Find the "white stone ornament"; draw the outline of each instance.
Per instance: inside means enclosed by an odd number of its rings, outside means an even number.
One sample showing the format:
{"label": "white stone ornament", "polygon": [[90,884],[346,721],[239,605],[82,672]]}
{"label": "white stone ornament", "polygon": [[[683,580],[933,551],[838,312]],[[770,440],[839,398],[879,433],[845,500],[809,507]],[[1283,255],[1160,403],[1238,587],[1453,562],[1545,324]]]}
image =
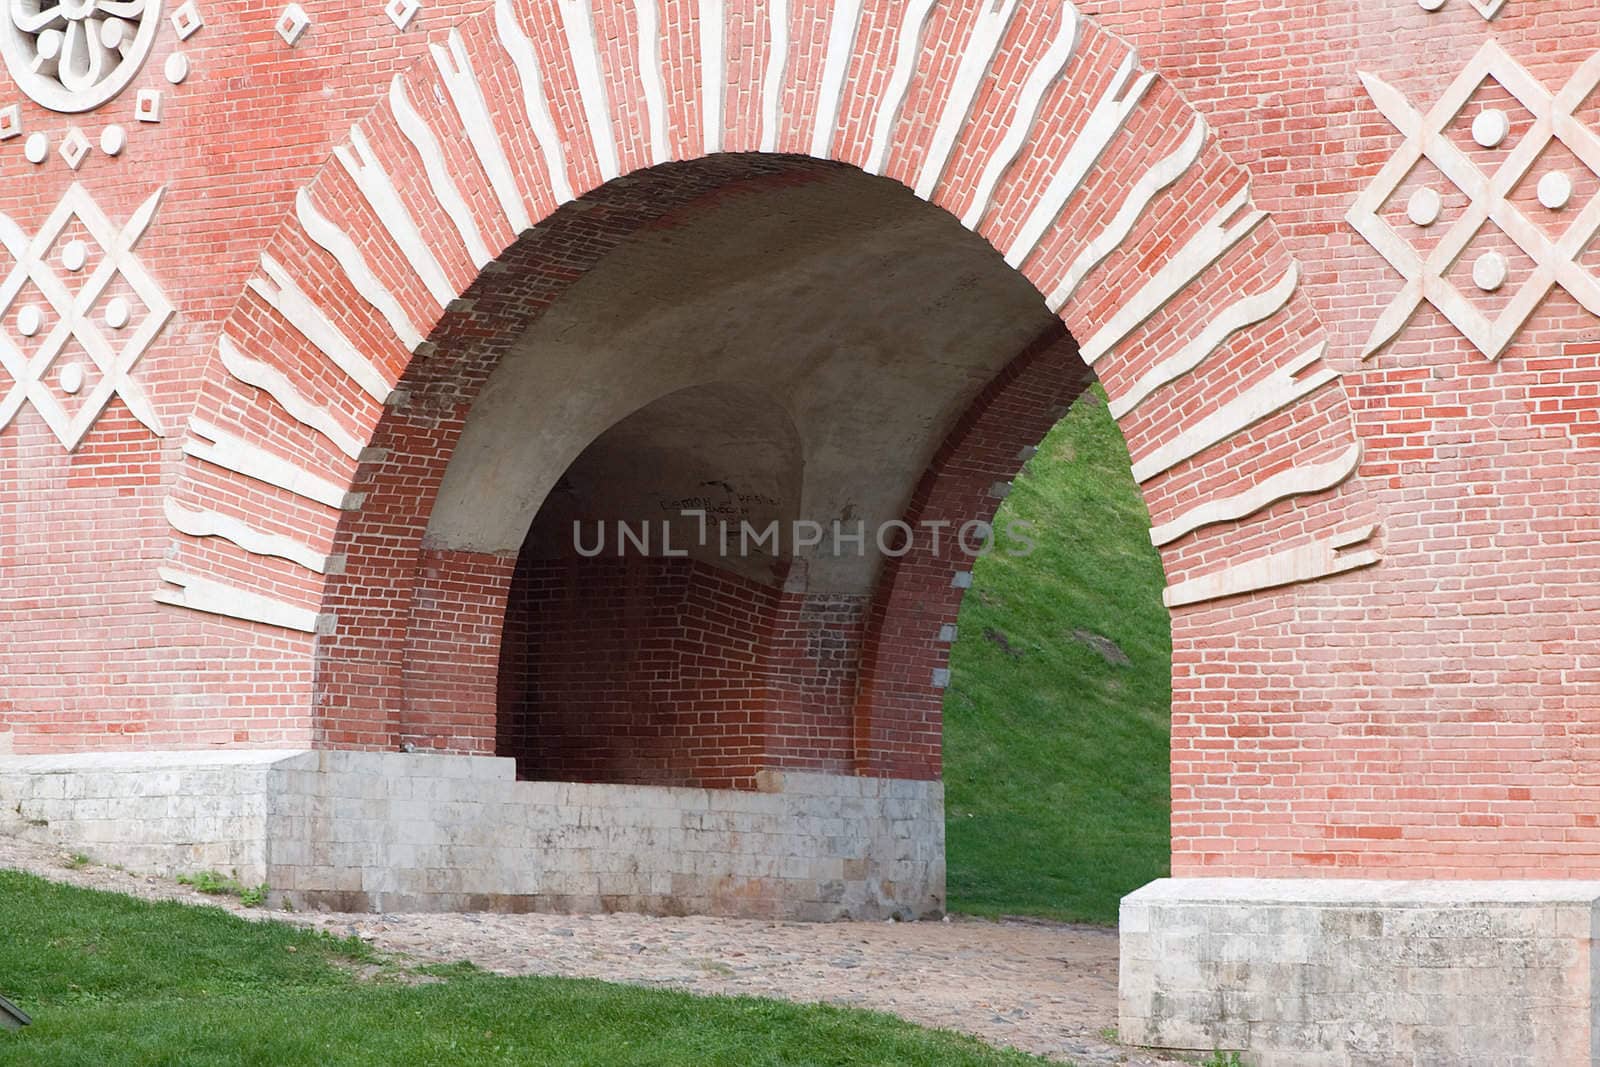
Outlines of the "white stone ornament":
{"label": "white stone ornament", "polygon": [[1492,251],[1479,256],[1474,264],[1472,273],[1474,284],[1480,289],[1486,292],[1495,292],[1504,286],[1509,274],[1509,265],[1505,255]]}
{"label": "white stone ornament", "polygon": [[[1493,20],[1500,12],[1508,0],[1468,0],[1472,7],[1486,20]],[[1424,10],[1430,12],[1437,12],[1444,7],[1446,0],[1417,0],[1419,6]]]}
{"label": "white stone ornament", "polygon": [[296,45],[310,25],[310,17],[299,4],[290,3],[282,12],[275,25],[275,29],[280,38],[292,48]]}
{"label": "white stone ornament", "polygon": [[57,150],[70,169],[76,171],[86,159],[92,147],[88,139],[79,127],[73,127]]}
{"label": "white stone ornament", "polygon": [[1434,224],[1440,217],[1442,206],[1442,199],[1437,191],[1429,187],[1424,187],[1416,190],[1409,199],[1407,210],[1408,217],[1413,224],[1425,228]]}
{"label": "white stone ornament", "polygon": [[193,0],[189,0],[179,7],[172,15],[170,20],[180,40],[186,40],[203,26],[203,19],[196,5]]}
{"label": "white stone ornament", "polygon": [[1537,195],[1541,204],[1549,210],[1558,211],[1567,206],[1573,193],[1573,183],[1564,171],[1552,171],[1541,178],[1537,188]]}
{"label": "white stone ornament", "polygon": [[0,53],[19,88],[41,106],[63,113],[85,112],[105,103],[128,85],[148,56],[160,26],[160,0],[0,0],[5,6],[0,18]]}
{"label": "white stone ornament", "polygon": [[81,363],[73,362],[63,366],[58,377],[58,383],[62,391],[69,395],[75,395],[81,391],[85,382],[85,372]]}
{"label": "white stone ornament", "polygon": [[82,270],[87,263],[88,255],[87,245],[81,240],[75,239],[68,242],[63,248],[61,255],[61,263],[68,271],[76,273]]}
{"label": "white stone ornament", "polygon": [[188,76],[190,69],[189,61],[186,55],[180,52],[173,52],[164,63],[164,76],[169,83],[175,85],[181,84]]}
{"label": "white stone ornament", "polygon": [[135,116],[138,121],[145,123],[160,123],[162,113],[162,93],[158,90],[146,89],[139,91],[136,101]]}
{"label": "white stone ornament", "polygon": [[48,136],[42,132],[37,132],[29,136],[24,146],[24,154],[26,159],[33,164],[43,164],[47,158],[49,153],[49,143]]}
{"label": "white stone ornament", "polygon": [[120,330],[126,327],[131,320],[131,309],[128,299],[119,296],[108,301],[104,315],[105,324],[112,329]]}
{"label": "white stone ornament", "polygon": [[1479,145],[1486,148],[1495,148],[1500,146],[1509,134],[1510,126],[1510,119],[1502,109],[1490,108],[1481,112],[1474,120],[1471,128],[1474,141]]}
{"label": "white stone ornament", "polygon": [[402,30],[406,29],[415,16],[420,10],[421,4],[420,0],[389,0],[385,7],[385,13],[396,28]]}
{"label": "white stone ornament", "polygon": [[[1551,289],[1559,285],[1592,314],[1600,315],[1600,277],[1579,261],[1600,228],[1600,209],[1591,204],[1555,238],[1511,199],[1553,141],[1564,145],[1588,171],[1600,176],[1600,135],[1574,115],[1600,84],[1600,54],[1583,63],[1559,92],[1552,93],[1492,39],[1484,44],[1431,109],[1420,113],[1395,87],[1371,74],[1360,75],[1378,110],[1406,136],[1403,144],[1353,204],[1345,218],[1405,279],[1400,292],[1378,317],[1362,355],[1368,358],[1395,339],[1424,302],[1431,303],[1487,357],[1498,360]],[[1425,253],[1379,214],[1419,163],[1426,158],[1469,203]],[[1491,159],[1464,149],[1447,133],[1484,84],[1498,82],[1533,118],[1526,134],[1505,154]],[[1480,291],[1494,291],[1509,282],[1509,265],[1502,271],[1486,256],[1473,263],[1474,284],[1463,288],[1447,275],[1476,238],[1491,225],[1505,234],[1535,266],[1517,282],[1508,299],[1493,308],[1479,307]],[[1487,110],[1474,120],[1474,140],[1502,143],[1511,120],[1498,108],[1499,119],[1486,119]]]}
{"label": "white stone ornament", "polygon": [[22,130],[20,104],[13,104],[0,109],[0,142],[20,136]]}
{"label": "white stone ornament", "polygon": [[125,128],[120,125],[113,124],[108,126],[102,131],[100,139],[100,146],[103,153],[113,157],[118,156],[126,146],[127,136]]}
{"label": "white stone ornament", "polygon": [[[154,219],[164,190],[159,190],[142,203],[124,225],[112,223],[81,184],[72,185],[35,235],[29,237],[13,219],[0,213],[0,431],[9,425],[24,405],[30,402],[62,445],[69,451],[76,449],[114,397],[120,397],[132,415],[159,437],[166,434],[151,402],[131,374],[175,311],[133,250]],[[70,384],[70,375],[54,367],[71,344],[92,361],[95,381],[70,415],[43,384],[55,374],[62,385]],[[101,324],[117,298],[101,303],[114,280],[127,287],[144,307],[141,317],[130,321],[112,337]],[[43,329],[44,315],[36,305],[26,305],[11,315],[12,300],[30,282],[53,311],[54,321],[31,356],[24,353],[7,326],[14,321],[18,333],[27,338]],[[62,235],[70,231],[86,235],[61,244]]]}

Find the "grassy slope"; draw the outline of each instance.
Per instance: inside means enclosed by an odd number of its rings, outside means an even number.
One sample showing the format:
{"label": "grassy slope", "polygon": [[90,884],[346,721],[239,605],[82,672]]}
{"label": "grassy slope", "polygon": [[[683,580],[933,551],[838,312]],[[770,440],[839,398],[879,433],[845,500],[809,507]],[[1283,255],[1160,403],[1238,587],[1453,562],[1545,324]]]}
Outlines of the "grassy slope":
{"label": "grassy slope", "polygon": [[[1046,438],[1001,510],[997,525],[1020,519],[1034,522],[1039,548],[1019,560],[998,553],[977,563],[972,592],[964,599],[945,710],[945,775],[947,784],[949,896],[952,910],[986,915],[1019,914],[1114,924],[1119,896],[1167,872],[1169,841],[1170,626],[1160,597],[1164,581],[1159,557],[1149,542],[1149,515],[1131,477],[1128,450],[1096,386]],[[1131,662],[1119,666],[1073,635],[1078,629],[1111,638]]]}
{"label": "grassy slope", "polygon": [[[250,1065],[336,1067],[359,1064],[719,1067],[902,1064],[923,1067],[1024,1067],[1044,1061],[987,1048],[967,1038],[924,1030],[883,1015],[744,998],[707,998],[586,981],[493,978],[461,966],[407,971],[392,964],[378,969],[365,946],[274,923],[245,921],[214,908],[147,902],[57,885],[12,871],[0,871],[0,990],[33,1015],[35,1024],[17,1033],[0,1032],[0,1065]],[[444,978],[430,985],[412,985],[423,972]],[[357,978],[360,968],[379,970],[376,978]]]}

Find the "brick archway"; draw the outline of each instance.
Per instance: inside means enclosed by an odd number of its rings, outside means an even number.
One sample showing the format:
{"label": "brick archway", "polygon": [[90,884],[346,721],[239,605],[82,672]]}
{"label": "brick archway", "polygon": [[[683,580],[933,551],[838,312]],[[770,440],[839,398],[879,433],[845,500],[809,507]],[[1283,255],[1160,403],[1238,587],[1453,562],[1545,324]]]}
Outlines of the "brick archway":
{"label": "brick archway", "polygon": [[[468,708],[493,667],[498,606],[453,600],[451,579],[430,561],[417,518],[442,473],[486,364],[458,379],[457,414],[419,429],[405,415],[439,350],[470,337],[484,353],[503,345],[582,268],[570,263],[554,276],[519,269],[520,236],[577,196],[645,167],[722,153],[786,153],[842,162],[898,181],[984,237],[1046,297],[1109,392],[1150,505],[1169,578],[1168,603],[1192,619],[1179,637],[1178,714],[1199,697],[1188,672],[1194,652],[1238,615],[1279,603],[1284,588],[1376,562],[1377,517],[1354,471],[1361,450],[1338,376],[1320,365],[1326,335],[1270,222],[1250,204],[1248,176],[1226,159],[1195,112],[1122,43],[1062,2],[1005,0],[995,4],[615,3],[540,5],[501,0],[453,30],[428,61],[401,75],[314,181],[303,189],[225,325],[189,426],[185,468],[166,505],[174,536],[156,596],[163,602],[271,628],[290,671],[281,694],[254,688],[247,699],[314,714],[312,736],[325,745],[387,748],[402,740],[395,715]],[[879,706],[922,716],[936,697],[929,662],[899,677],[869,663],[865,685]],[[441,662],[404,634],[431,612],[448,618],[456,638]],[[435,721],[431,732],[453,750],[483,751],[480,725]],[[949,464],[998,471],[991,442],[973,434]],[[894,732],[866,717],[862,765],[891,768],[871,738]],[[900,608],[892,575],[878,609],[881,632],[893,632]],[[507,561],[484,557],[476,584],[504,586]],[[304,689],[306,656],[316,661],[315,694]]]}

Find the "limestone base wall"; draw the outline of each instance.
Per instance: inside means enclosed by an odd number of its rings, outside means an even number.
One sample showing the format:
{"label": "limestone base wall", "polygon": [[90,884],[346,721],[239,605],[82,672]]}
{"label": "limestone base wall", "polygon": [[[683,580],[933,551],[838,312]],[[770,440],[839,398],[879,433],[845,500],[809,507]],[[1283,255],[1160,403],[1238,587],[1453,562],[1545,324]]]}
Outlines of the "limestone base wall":
{"label": "limestone base wall", "polygon": [[1167,1049],[1247,1051],[1254,1067],[1537,1067],[1598,1065],[1595,936],[1600,915],[1600,881],[1368,881],[1325,879],[1165,879],[1125,897],[1121,909],[1120,1029],[1124,1041]]}
{"label": "limestone base wall", "polygon": [[446,910],[691,913],[812,920],[932,916],[944,910],[943,788],[934,782],[762,771],[757,791],[515,781],[513,760],[489,757],[332,751],[229,751],[0,756],[0,832],[55,844],[140,871],[165,875],[211,868],[272,887],[274,903],[357,911]]}

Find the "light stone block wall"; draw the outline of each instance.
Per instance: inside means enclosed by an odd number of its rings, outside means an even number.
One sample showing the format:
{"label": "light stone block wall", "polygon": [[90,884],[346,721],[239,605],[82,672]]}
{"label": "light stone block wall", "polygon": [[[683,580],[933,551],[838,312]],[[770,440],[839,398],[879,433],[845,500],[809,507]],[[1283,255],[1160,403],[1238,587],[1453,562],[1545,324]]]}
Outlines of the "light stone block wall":
{"label": "light stone block wall", "polygon": [[397,753],[301,751],[267,752],[94,754],[0,758],[0,831],[47,842],[137,870],[167,875],[212,867],[252,884],[264,881],[297,906],[364,911],[438,910],[639,911],[821,920],[939,915],[944,907],[943,789],[940,783],[764,771],[759,792],[516,781],[510,759]]}
{"label": "light stone block wall", "polygon": [[1596,956],[1592,947],[1600,915],[1600,883],[1572,881],[1368,881],[1325,879],[1223,879],[1161,879],[1124,898],[1121,908],[1120,1029],[1126,1042],[1169,1049],[1246,1051],[1253,1067],[1577,1067],[1600,1064],[1595,1018]]}

